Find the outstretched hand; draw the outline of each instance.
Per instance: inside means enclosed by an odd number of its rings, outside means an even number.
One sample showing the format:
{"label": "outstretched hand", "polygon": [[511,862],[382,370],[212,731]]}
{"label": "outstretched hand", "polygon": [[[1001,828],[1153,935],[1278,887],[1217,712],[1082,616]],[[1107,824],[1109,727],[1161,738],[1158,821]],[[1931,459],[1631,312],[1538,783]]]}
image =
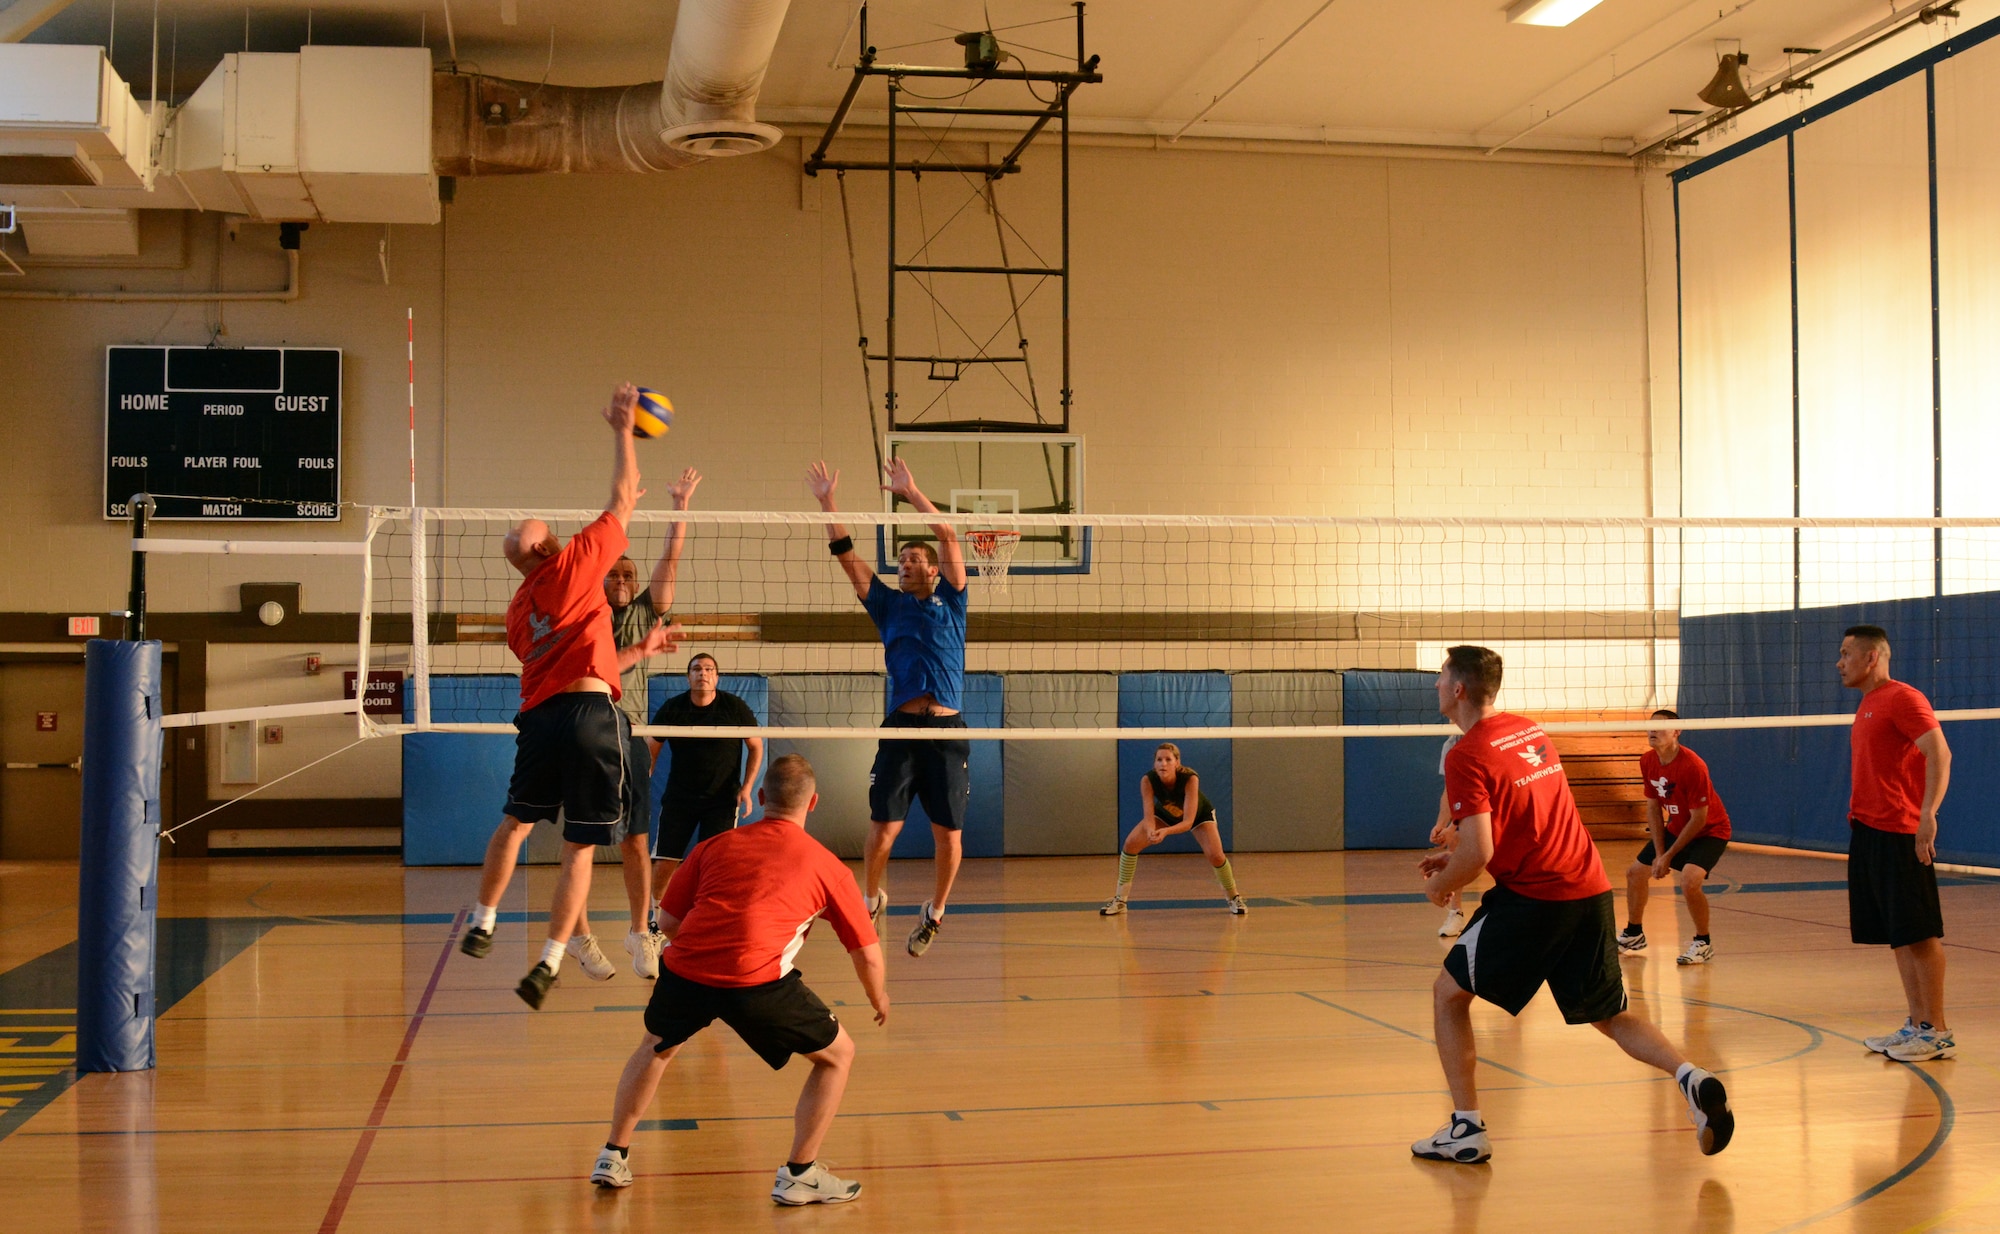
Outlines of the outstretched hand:
{"label": "outstretched hand", "polygon": [[812,464],[808,471],[807,478],[809,489],[824,509],[831,510],[839,475],[838,469],[830,469],[822,459]]}
{"label": "outstretched hand", "polygon": [[610,402],[603,412],[603,417],[616,433],[630,435],[634,426],[638,389],[631,381],[620,384],[614,391]]}
{"label": "outstretched hand", "polygon": [[657,620],[638,645],[644,658],[678,650],[685,631],[677,621],[667,626]]}
{"label": "outstretched hand", "polygon": [[915,480],[907,463],[903,458],[891,458],[884,469],[884,475],[887,482],[880,487],[884,490],[908,501],[916,488]]}
{"label": "outstretched hand", "polygon": [[668,492],[677,510],[684,510],[688,508],[693,493],[703,477],[695,467],[687,467],[677,481],[669,487]]}

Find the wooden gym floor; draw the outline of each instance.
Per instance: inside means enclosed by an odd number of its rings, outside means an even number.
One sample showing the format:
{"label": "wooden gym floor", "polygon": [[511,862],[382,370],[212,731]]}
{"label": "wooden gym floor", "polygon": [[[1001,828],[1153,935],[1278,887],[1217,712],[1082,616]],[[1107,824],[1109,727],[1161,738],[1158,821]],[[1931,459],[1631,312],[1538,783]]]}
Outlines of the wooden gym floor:
{"label": "wooden gym floor", "polygon": [[[1689,1231],[2000,1231],[2000,1014],[2000,881],[1958,877],[1944,891],[1959,1060],[1911,1067],[1866,1054],[1856,1039],[1894,1027],[1903,1015],[1890,956],[1848,945],[1839,861],[1736,852],[1721,869],[1713,966],[1678,971],[1672,956],[1687,927],[1673,895],[1656,896],[1647,920],[1654,947],[1624,967],[1634,1002],[1729,1082],[1740,1120],[1736,1143],[1720,1158],[1698,1156],[1676,1090],[1589,1030],[1565,1028],[1544,994],[1517,1022],[1484,1005],[1475,1013],[1495,1159],[1485,1168],[1415,1162],[1406,1144],[1440,1124],[1448,1106],[1428,1036],[1439,913],[1413,895],[1412,853],[1245,855],[1236,862],[1252,915],[1228,918],[1198,857],[1146,857],[1128,918],[1097,918],[1113,858],[968,861],[948,929],[921,962],[892,950],[890,1027],[875,1029],[830,930],[816,930],[801,963],[814,987],[847,1006],[860,1058],[823,1159],[866,1187],[855,1204],[781,1211],[767,1200],[803,1067],[772,1074],[719,1025],[682,1052],[633,1146],[634,1187],[602,1194],[585,1181],[648,987],[626,970],[599,986],[568,965],[545,1011],[529,1013],[510,990],[532,958],[525,910],[546,905],[553,871],[535,868],[511,890],[494,955],[471,962],[450,945],[474,871],[405,870],[390,859],[169,862],[162,897],[159,1069],[151,1074],[73,1076],[74,866],[0,864],[0,1226],[14,1234],[47,1231],[897,1231]],[[600,866],[592,906],[622,962],[616,871]],[[928,883],[928,863],[891,873],[903,900]],[[1609,840],[1604,854],[1615,879],[1636,845]]]}

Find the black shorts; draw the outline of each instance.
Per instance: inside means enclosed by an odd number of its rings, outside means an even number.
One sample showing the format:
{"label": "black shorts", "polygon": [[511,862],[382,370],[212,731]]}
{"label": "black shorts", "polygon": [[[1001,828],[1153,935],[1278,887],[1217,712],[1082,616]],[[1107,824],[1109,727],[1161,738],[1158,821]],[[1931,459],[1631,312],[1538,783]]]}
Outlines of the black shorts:
{"label": "black shorts", "polygon": [[1446,970],[1463,989],[1518,1016],[1546,981],[1567,1023],[1598,1023],[1626,1009],[1626,997],[1618,962],[1612,892],[1570,901],[1542,901],[1497,886],[1484,893],[1479,908],[1443,962]]}
{"label": "black shorts", "polygon": [[581,844],[615,844],[626,816],[630,725],[607,693],[579,692],[557,695],[516,716],[516,756],[505,812],[509,817],[528,823],[563,820],[565,841]]}
{"label": "black shorts", "polygon": [[838,1036],[840,1026],[834,1014],[804,982],[796,969],[774,982],[747,987],[714,987],[679,976],[663,965],[643,1017],[647,1031],[660,1038],[657,1053],[681,1044],[719,1018],[774,1070],[783,1068],[793,1054],[812,1054],[830,1046]]}
{"label": "black shorts", "polygon": [[[931,823],[956,831],[962,829],[969,800],[969,740],[936,740],[904,741],[882,739],[871,771],[869,799],[872,820],[898,823],[906,817],[912,798],[921,802]],[[894,712],[884,720],[883,728],[967,728],[967,723],[961,715],[939,716]]]}
{"label": "black shorts", "polygon": [[1851,819],[1848,877],[1851,940],[1855,943],[1901,947],[1944,935],[1935,866],[1917,861],[1914,834],[1884,832]]}
{"label": "black shorts", "polygon": [[[1669,863],[1670,870],[1679,871],[1690,863],[1712,873],[1728,846],[1728,841],[1711,835],[1701,835],[1692,840],[1677,853]],[[1658,855],[1654,844],[1649,840],[1634,859],[1638,864],[1649,865],[1653,864]]]}
{"label": "black shorts", "polygon": [[734,793],[710,800],[677,798],[670,789],[662,801],[652,847],[652,857],[657,860],[679,860],[686,854],[691,838],[706,840],[735,828],[738,815],[738,799]]}
{"label": "black shorts", "polygon": [[[647,738],[628,735],[627,765],[630,771],[625,778],[624,818],[615,831],[615,839],[620,842],[628,838],[635,829],[644,828],[651,815],[651,776],[652,756]],[[631,721],[627,715],[628,734]]]}

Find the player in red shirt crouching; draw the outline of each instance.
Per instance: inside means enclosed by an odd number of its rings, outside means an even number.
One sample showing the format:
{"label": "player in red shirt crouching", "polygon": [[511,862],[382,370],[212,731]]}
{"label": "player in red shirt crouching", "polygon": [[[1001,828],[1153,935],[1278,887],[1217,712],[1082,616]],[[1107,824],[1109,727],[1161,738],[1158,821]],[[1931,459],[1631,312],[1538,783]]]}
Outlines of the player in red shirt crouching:
{"label": "player in red shirt crouching", "polygon": [[1434,1039],[1456,1109],[1444,1128],[1411,1146],[1414,1156],[1473,1165],[1492,1156],[1475,1083],[1476,1049],[1469,1008],[1476,995],[1517,1016],[1546,982],[1568,1024],[1590,1023],[1632,1057],[1676,1077],[1704,1154],[1720,1153],[1733,1135],[1734,1121],[1721,1080],[1687,1062],[1655,1024],[1628,1009],[1618,962],[1611,886],[1567,784],[1559,755],[1538,724],[1496,710],[1493,701],[1502,681],[1502,658],[1486,647],[1451,647],[1436,683],[1440,712],[1464,734],[1445,760],[1446,800],[1459,836],[1455,850],[1430,854],[1420,863],[1427,897],[1439,907],[1486,869],[1495,880],[1434,981]]}
{"label": "player in red shirt crouching", "polygon": [[717,1019],[722,1020],[773,1069],[782,1069],[795,1053],[813,1064],[798,1102],[790,1159],[776,1174],[771,1199],[786,1206],[854,1200],[862,1186],[835,1176],[815,1160],[844,1092],[855,1050],[852,1039],[792,965],[814,921],[825,915],[849,954],[879,1025],[886,1022],[889,1006],[881,948],[854,878],[836,857],[803,829],[818,800],[814,770],[803,756],[787,755],[773,762],[759,795],[765,817],[701,842],[675,871],[661,900],[659,924],[669,940],[645,1016],[646,1034],[621,1074],[608,1142],[596,1160],[590,1181],[611,1189],[632,1185],[627,1151],[633,1134],[679,1046]]}

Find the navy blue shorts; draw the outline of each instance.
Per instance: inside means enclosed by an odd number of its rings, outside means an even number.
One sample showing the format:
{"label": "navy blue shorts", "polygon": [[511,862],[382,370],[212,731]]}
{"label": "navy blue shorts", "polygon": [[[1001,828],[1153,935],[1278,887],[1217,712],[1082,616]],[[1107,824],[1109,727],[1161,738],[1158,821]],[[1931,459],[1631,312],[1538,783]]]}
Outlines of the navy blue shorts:
{"label": "navy blue shorts", "polygon": [[[902,741],[881,739],[871,773],[869,794],[871,819],[882,822],[902,822],[913,799],[921,802],[931,823],[956,831],[962,830],[969,799],[969,740],[932,740]],[[884,720],[883,728],[968,728],[961,715],[933,715],[893,712]]]}
{"label": "navy blue shorts", "polygon": [[616,844],[626,821],[627,800],[630,748],[628,721],[607,693],[579,692],[557,695],[516,716],[516,757],[504,813],[521,822],[564,821],[564,839],[575,844]]}

